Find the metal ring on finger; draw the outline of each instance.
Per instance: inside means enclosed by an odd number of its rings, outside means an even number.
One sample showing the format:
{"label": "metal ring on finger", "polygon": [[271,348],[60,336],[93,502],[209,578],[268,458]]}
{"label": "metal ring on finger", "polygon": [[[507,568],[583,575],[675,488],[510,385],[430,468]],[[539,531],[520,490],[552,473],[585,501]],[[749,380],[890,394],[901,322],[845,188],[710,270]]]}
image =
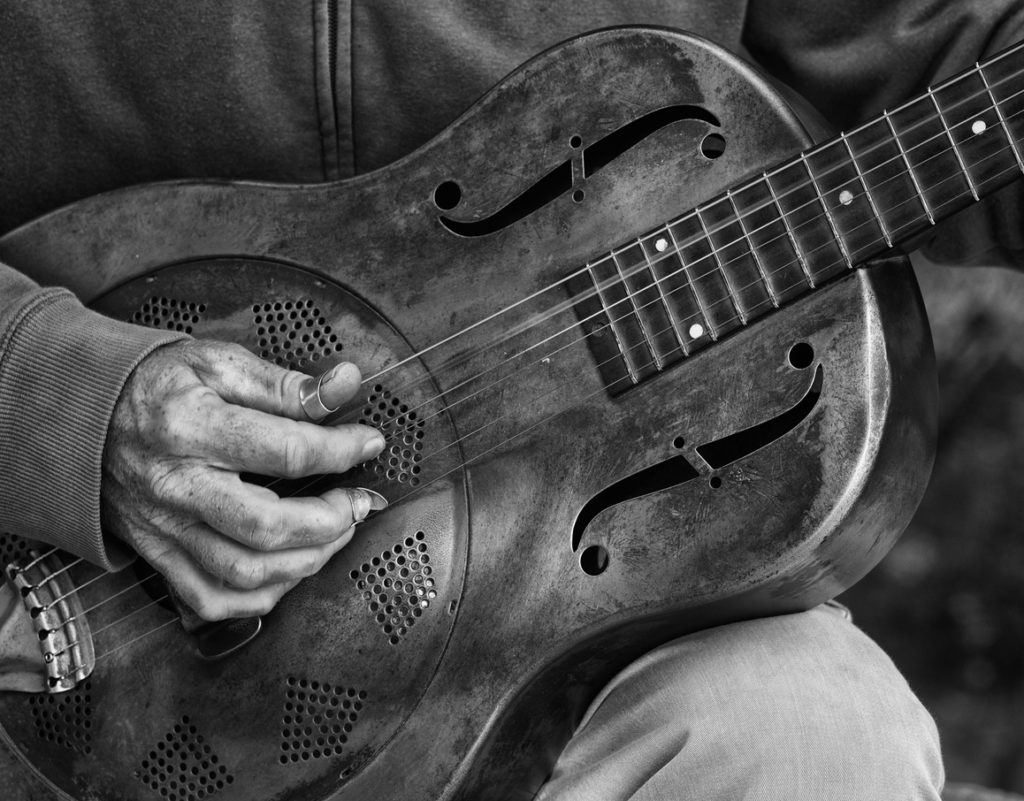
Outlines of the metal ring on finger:
{"label": "metal ring on finger", "polygon": [[327,373],[323,373],[318,378],[308,377],[300,384],[299,395],[300,404],[310,421],[317,422],[338,411],[341,407],[330,408],[324,403],[321,392],[322,383]]}

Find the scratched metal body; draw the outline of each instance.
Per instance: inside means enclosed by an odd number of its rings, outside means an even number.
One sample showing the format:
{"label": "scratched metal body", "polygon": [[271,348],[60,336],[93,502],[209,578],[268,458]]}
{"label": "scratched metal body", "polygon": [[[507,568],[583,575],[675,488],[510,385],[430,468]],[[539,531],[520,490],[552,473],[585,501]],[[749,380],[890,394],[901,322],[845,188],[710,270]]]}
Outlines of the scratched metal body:
{"label": "scratched metal body", "polygon": [[[13,790],[15,798],[530,798],[590,697],[629,660],[675,635],[724,621],[807,608],[839,593],[881,558],[906,524],[924,488],[931,459],[934,395],[930,340],[913,276],[904,259],[893,258],[852,273],[621,393],[610,393],[573,311],[522,327],[564,296],[528,304],[403,364],[360,399],[367,420],[403,429],[401,447],[356,477],[399,503],[369,523],[324,571],[281,601],[258,640],[235,658],[212,664],[194,658],[186,636],[172,625],[105,661],[69,702],[0,696],[3,740],[36,775]],[[664,222],[809,143],[803,128],[774,91],[739,62],[703,43],[666,31],[618,31],[573,42],[522,67],[434,140],[395,165],[347,182],[314,186],[174,182],[111,193],[60,211],[0,239],[0,257],[46,283],[64,283],[107,313],[161,325],[186,312],[196,335],[230,338],[314,373],[340,357],[361,361],[365,375],[389,367],[565,277],[593,257]],[[710,123],[697,114],[656,126],[590,175],[579,162],[580,150],[654,110],[675,104],[713,114],[726,149],[712,158],[700,151]],[[697,449],[800,409],[781,432],[712,465]],[[372,586],[388,578],[387,594],[430,600],[394,623]],[[303,309],[317,331],[316,348],[285,347],[292,313]],[[517,207],[515,199],[567,162],[569,184],[552,183]],[[158,606],[133,618],[125,639],[172,614]],[[515,354],[549,336],[559,342],[530,360]],[[69,262],[89,266],[71,277],[57,271]],[[140,600],[128,592],[111,616]]]}

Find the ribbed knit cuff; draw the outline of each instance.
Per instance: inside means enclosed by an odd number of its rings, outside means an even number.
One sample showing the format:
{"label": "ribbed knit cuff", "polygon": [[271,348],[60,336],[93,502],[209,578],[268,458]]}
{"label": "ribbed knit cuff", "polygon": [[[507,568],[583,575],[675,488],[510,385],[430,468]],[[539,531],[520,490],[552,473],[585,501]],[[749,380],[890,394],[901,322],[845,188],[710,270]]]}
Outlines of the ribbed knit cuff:
{"label": "ribbed knit cuff", "polygon": [[100,521],[101,466],[105,439],[115,403],[133,368],[154,348],[181,339],[184,335],[121,323],[84,308],[71,293],[56,288],[38,291],[18,316],[0,354],[0,530],[50,543],[86,558],[109,570],[125,565],[131,556],[120,542],[102,535]]}

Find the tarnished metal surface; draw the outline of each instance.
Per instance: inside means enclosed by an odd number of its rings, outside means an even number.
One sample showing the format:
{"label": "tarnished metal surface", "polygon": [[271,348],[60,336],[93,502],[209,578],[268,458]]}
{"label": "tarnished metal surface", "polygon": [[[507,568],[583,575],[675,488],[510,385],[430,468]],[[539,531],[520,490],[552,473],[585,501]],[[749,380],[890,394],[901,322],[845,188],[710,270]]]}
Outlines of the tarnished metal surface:
{"label": "tarnished metal surface", "polygon": [[[315,307],[342,347],[318,359],[354,359],[367,374],[419,350],[396,385],[370,386],[365,418],[414,435],[373,472],[393,504],[318,576],[285,598],[258,639],[232,660],[199,664],[176,631],[166,630],[98,665],[91,682],[90,753],[41,740],[25,699],[0,697],[2,729],[21,756],[66,792],[78,798],[161,798],[161,780],[149,767],[165,734],[188,771],[207,747],[226,771],[209,779],[218,799],[531,797],[590,696],[628,660],[674,635],[723,621],[806,608],[838,593],[878,561],[909,519],[923,489],[931,459],[934,393],[929,336],[910,268],[899,258],[850,275],[612,399],[562,292],[517,304],[622,241],[648,230],[807,144],[801,127],[772,90],[737,61],[695,40],[662,31],[602,32],[525,65],[434,141],[390,168],[341,184],[301,187],[193,183],[146,187],[103,196],[49,216],[0,240],[0,257],[48,283],[69,260],[94,267],[69,280],[81,297],[119,315],[172,306],[198,334],[238,340],[257,351],[275,347],[254,317]],[[436,605],[400,637],[367,611],[371,573],[425,541],[438,579]],[[710,124],[695,114],[655,128],[588,176],[577,159],[582,148],[667,105],[699,107],[719,122],[725,150],[711,159],[701,152]],[[351,747],[324,757],[311,723],[294,724],[296,704],[308,715],[336,697],[360,703]],[[803,415],[775,439],[712,468],[699,449],[796,409]],[[403,405],[428,409],[422,451]],[[572,536],[579,511],[604,491],[607,501]],[[614,495],[607,488],[639,474],[658,477],[653,492],[637,481]],[[681,457],[693,469],[675,480],[665,471]],[[569,161],[571,182],[563,188],[557,168]],[[467,328],[516,303],[490,323]]]}
{"label": "tarnished metal surface", "polygon": [[94,646],[88,618],[83,609],[80,597],[68,572],[69,568],[51,548],[40,553],[32,551],[24,558],[6,566],[7,578],[19,593],[25,614],[30,618],[46,669],[45,686],[48,692],[64,692],[71,689],[90,675],[95,665]]}

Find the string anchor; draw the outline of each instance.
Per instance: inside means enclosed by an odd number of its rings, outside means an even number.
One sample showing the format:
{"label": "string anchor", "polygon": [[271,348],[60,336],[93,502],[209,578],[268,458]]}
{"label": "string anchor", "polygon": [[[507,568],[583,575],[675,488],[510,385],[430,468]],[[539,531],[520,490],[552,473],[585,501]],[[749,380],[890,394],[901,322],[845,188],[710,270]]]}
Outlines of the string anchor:
{"label": "string anchor", "polygon": [[95,665],[93,640],[74,584],[55,550],[42,555],[31,553],[27,560],[7,566],[5,579],[0,585],[0,689],[21,691],[58,693],[70,690],[82,679],[90,675]]}

